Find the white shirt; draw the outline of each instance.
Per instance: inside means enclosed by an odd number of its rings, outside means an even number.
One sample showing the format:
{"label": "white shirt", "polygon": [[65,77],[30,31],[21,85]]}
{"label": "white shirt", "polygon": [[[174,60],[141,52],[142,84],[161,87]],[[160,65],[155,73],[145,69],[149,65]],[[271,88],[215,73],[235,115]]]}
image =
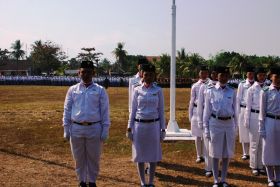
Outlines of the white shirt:
{"label": "white shirt", "polygon": [[132,102],[132,108],[129,119],[128,124],[128,128],[132,128],[134,124],[134,119],[145,119],[143,120],[155,119],[159,118],[160,125],[161,129],[165,129],[164,105],[164,99],[162,89],[154,84],[151,84],[151,86],[147,88],[143,85],[145,84],[143,83],[139,86],[135,87]]}
{"label": "white shirt", "polygon": [[274,85],[272,83],[270,86],[263,89],[260,93],[260,105],[259,122],[260,120],[259,127],[259,131],[260,133],[264,133],[265,131],[264,122],[267,114],[270,114],[276,116],[280,116],[280,91],[276,89]]}
{"label": "white shirt", "polygon": [[209,82],[202,85],[201,86],[199,90],[198,99],[197,108],[198,120],[199,126],[202,126],[203,120],[203,113],[205,97],[207,89],[207,87],[214,86],[216,85],[217,81],[209,80]]}
{"label": "white shirt", "polygon": [[[259,83],[259,82],[256,81],[247,91],[246,102],[245,100],[246,104],[245,117],[244,117],[246,125],[247,124],[249,124],[250,117],[251,111],[251,109],[258,110],[259,110],[260,106],[260,93],[262,89],[262,88]],[[265,85],[265,83],[262,84]]]}
{"label": "white shirt", "polygon": [[246,106],[246,101],[247,91],[251,86],[251,85],[248,79],[245,80],[247,81],[241,81],[238,86],[236,98],[236,103],[237,111],[239,114],[241,106],[239,105],[243,105]]}
{"label": "white shirt", "polygon": [[109,128],[110,123],[109,110],[109,101],[108,96],[104,88],[98,84],[94,83],[87,87],[81,82],[77,84],[70,87],[68,91],[66,96],[64,105],[63,124],[65,126],[71,125],[72,121],[79,122],[96,122],[100,121],[101,125],[106,128]]}
{"label": "white shirt", "polygon": [[193,108],[196,106],[193,106],[198,104],[198,100],[199,92],[200,87],[208,81],[208,79],[204,80],[200,80],[202,79],[199,80],[195,83],[192,85],[191,90],[191,96],[189,104],[189,120],[191,121],[193,114]]}
{"label": "white shirt", "polygon": [[129,93],[128,98],[129,98],[128,102],[129,108],[129,113],[131,112],[131,108],[133,95],[134,87],[138,85],[140,83],[141,79],[141,76],[140,78],[139,74],[138,72],[135,76],[129,79],[129,91],[128,89]]}
{"label": "white shirt", "polygon": [[209,87],[208,88],[206,92],[205,99],[204,109],[203,114],[203,124],[204,128],[209,128],[209,122],[211,115],[212,114],[213,114],[219,117],[232,117],[233,115],[235,123],[237,122],[237,115],[235,115],[236,111],[235,103],[236,101],[236,95],[235,90],[227,85],[226,85],[225,89],[221,88],[219,81],[215,86]]}

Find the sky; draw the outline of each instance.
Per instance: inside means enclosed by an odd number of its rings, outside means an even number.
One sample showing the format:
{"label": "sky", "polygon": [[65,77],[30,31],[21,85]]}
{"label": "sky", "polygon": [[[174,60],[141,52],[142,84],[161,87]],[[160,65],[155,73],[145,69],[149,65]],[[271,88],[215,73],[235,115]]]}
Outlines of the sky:
{"label": "sky", "polygon": [[[171,10],[172,0],[0,0],[0,15],[1,19],[0,30],[0,48],[10,49],[12,43],[19,38],[24,44],[24,48],[29,54],[31,44],[38,40],[46,41],[50,40],[62,47],[62,48],[70,58],[76,57],[83,47],[95,47],[97,52],[105,53],[102,57],[114,61],[113,51],[117,46],[117,42],[123,42],[125,50],[132,55],[158,56],[164,53],[171,54]],[[243,54],[254,55],[273,55],[280,56],[280,0],[176,0],[177,10],[177,50],[185,48],[186,52],[198,53],[207,59],[221,51],[235,51]]]}

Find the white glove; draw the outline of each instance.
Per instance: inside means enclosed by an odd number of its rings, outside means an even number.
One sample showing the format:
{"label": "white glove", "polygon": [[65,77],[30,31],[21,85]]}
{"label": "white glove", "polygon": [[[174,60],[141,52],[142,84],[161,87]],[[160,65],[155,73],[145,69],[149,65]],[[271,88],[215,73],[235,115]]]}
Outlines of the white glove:
{"label": "white glove", "polygon": [[109,135],[109,133],[108,129],[104,129],[104,127],[101,133],[101,136],[100,137],[101,141],[106,141],[104,140],[108,139]]}
{"label": "white glove", "polygon": [[70,129],[69,125],[65,125],[67,126],[64,126],[64,136],[63,134],[64,140],[65,138],[68,142],[70,139]]}
{"label": "white glove", "polygon": [[260,132],[260,137],[264,139],[266,138],[266,132],[264,131],[262,132]]}
{"label": "white glove", "polygon": [[131,131],[127,131],[126,133],[126,137],[132,141],[133,141],[133,133]]}
{"label": "white glove", "polygon": [[209,141],[211,138],[209,129],[205,128],[204,132],[205,134],[205,136]]}
{"label": "white glove", "polygon": [[201,129],[203,129],[203,123],[202,122],[198,122],[198,127]]}
{"label": "white glove", "polygon": [[160,140],[163,141],[164,140],[166,136],[166,132],[165,131],[161,131],[160,134]]}

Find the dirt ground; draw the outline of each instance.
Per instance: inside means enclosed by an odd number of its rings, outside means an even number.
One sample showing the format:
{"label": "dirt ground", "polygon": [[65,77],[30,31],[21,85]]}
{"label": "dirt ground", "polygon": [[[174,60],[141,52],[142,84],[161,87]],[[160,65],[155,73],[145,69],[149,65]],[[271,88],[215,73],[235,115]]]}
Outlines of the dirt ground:
{"label": "dirt ground", "polygon": [[[62,137],[63,133],[62,122],[63,103],[67,87],[29,86],[0,86],[0,186],[77,186],[76,176],[74,170],[74,163],[70,151],[69,142],[64,141]],[[131,145],[125,136],[125,132],[128,118],[127,99],[127,88],[109,88],[108,92],[110,99],[111,119],[112,123],[110,133],[110,137],[104,144],[101,162],[101,169],[97,184],[99,187],[115,187],[140,186],[135,165],[131,161]],[[213,178],[208,178],[204,177],[204,164],[195,164],[195,153],[194,142],[190,141],[180,141],[176,142],[167,142],[163,143],[163,161],[158,165],[155,182],[157,187],[186,186],[211,186],[213,182]],[[235,158],[231,161],[228,178],[228,182],[233,186],[265,186],[267,180],[265,176],[255,177],[251,175],[248,162],[240,160],[241,154],[241,149],[239,143],[237,142]],[[189,128],[189,123],[187,117],[187,111],[189,99],[189,89],[177,89],[176,106],[176,117],[179,125],[184,128]],[[164,89],[166,105],[165,110],[167,121],[169,117],[169,89]]]}

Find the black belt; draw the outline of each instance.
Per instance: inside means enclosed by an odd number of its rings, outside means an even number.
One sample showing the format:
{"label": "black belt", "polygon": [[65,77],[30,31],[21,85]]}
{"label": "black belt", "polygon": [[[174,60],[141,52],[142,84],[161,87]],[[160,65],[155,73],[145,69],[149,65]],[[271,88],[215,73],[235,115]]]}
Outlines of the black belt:
{"label": "black belt", "polygon": [[233,118],[231,116],[225,117],[219,117],[214,114],[212,114],[210,115],[216,119],[223,120],[228,120]]}
{"label": "black belt", "polygon": [[251,112],[257,113],[261,112],[259,110],[251,109]]}
{"label": "black belt", "polygon": [[82,123],[73,121],[73,123],[84,126],[88,126],[99,123],[102,121],[90,122],[84,122]]}
{"label": "black belt", "polygon": [[155,119],[136,119],[135,117],[135,121],[143,123],[149,123],[159,121],[159,118]]}
{"label": "black belt", "polygon": [[276,116],[271,114],[266,114],[266,117],[272,118],[273,119],[280,120],[280,116]]}
{"label": "black belt", "polygon": [[194,107],[197,107],[197,104],[194,103],[194,105],[193,103]]}
{"label": "black belt", "polygon": [[240,104],[240,107],[245,108],[246,108],[246,105],[244,105]]}

